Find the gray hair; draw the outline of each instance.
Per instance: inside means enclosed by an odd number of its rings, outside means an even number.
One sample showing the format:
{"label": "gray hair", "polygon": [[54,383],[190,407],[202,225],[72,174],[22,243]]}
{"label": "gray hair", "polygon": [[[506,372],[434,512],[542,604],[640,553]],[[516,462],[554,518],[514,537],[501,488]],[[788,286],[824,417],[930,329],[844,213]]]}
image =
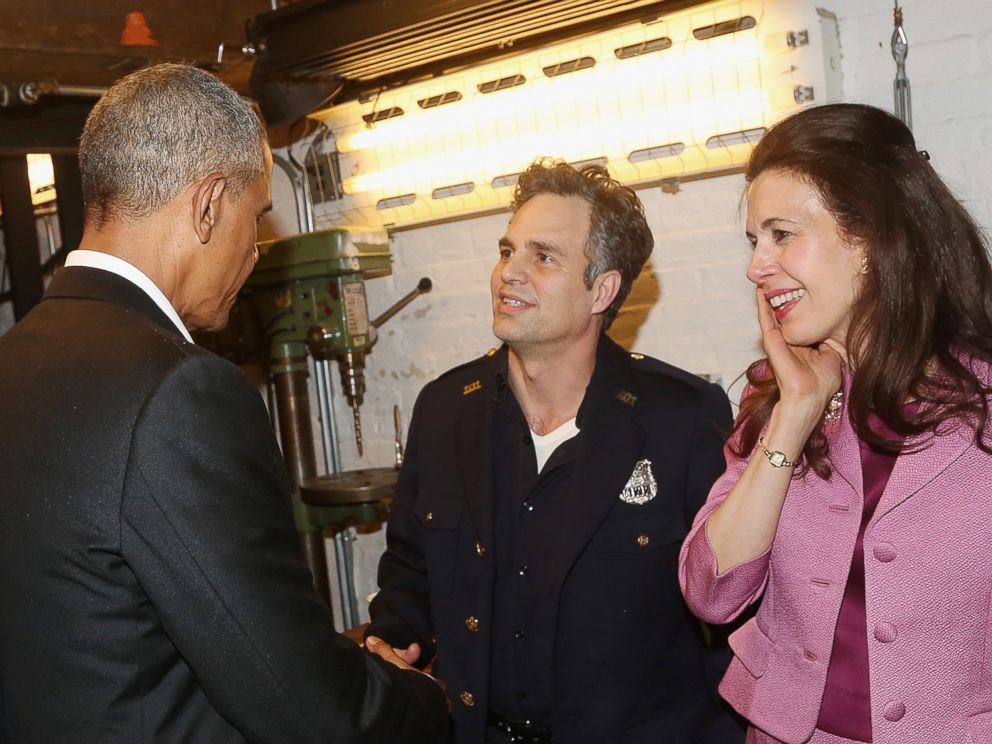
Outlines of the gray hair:
{"label": "gray hair", "polygon": [[597,276],[611,270],[617,270],[621,276],[621,285],[615,299],[603,313],[603,331],[609,328],[627,297],[633,284],[653,250],[654,240],[639,199],[633,190],[612,178],[604,166],[586,165],[578,170],[564,162],[540,157],[519,176],[511,209],[515,213],[530,199],[540,194],[581,197],[590,205],[590,232],[585,249],[587,264],[584,276],[585,287],[591,289]]}
{"label": "gray hair", "polygon": [[118,80],[98,102],[87,119],[80,142],[79,157],[87,222],[99,227],[110,217],[130,221],[146,217],[169,203],[185,186],[211,173],[220,172],[227,178],[227,187],[235,196],[266,169],[266,132],[255,112],[234,90],[209,73],[188,65],[167,63],[145,68]]}

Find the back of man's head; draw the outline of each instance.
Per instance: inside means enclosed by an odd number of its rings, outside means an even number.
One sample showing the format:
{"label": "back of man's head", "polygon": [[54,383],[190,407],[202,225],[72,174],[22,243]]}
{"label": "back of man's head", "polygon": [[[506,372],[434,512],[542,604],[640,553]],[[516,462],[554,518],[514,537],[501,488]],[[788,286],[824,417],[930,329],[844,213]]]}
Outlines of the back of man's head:
{"label": "back of man's head", "polygon": [[157,212],[191,182],[216,171],[225,175],[231,195],[237,195],[253,179],[265,171],[265,130],[254,111],[234,90],[210,74],[190,65],[160,64],[134,72],[115,83],[91,111],[82,134],[79,153],[87,225],[98,229],[108,221],[137,221]]}
{"label": "back of man's head", "polygon": [[519,176],[511,208],[514,213],[533,197],[542,194],[580,197],[590,205],[590,231],[585,250],[587,263],[584,279],[586,286],[591,289],[597,276],[607,271],[616,270],[621,273],[621,285],[614,300],[603,313],[603,330],[609,327],[629,293],[632,285],[653,250],[654,240],[646,220],[642,204],[633,190],[612,178],[605,167],[587,164],[579,170],[561,161],[538,159]]}

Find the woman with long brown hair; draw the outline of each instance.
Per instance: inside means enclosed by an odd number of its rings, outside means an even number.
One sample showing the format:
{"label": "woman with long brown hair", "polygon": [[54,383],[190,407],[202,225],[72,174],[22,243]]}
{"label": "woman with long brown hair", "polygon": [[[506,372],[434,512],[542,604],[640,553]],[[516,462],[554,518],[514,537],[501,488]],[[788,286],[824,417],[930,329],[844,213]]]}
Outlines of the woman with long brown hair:
{"label": "woman with long brown hair", "polygon": [[901,121],[877,108],[852,103],[805,109],[768,130],[747,163],[747,235],[754,248],[748,277],[754,284],[765,357],[749,366],[741,410],[726,450],[728,470],[715,485],[681,551],[680,582],[693,612],[709,622],[727,622],[761,599],[757,614],[730,638],[736,655],[721,684],[722,695],[751,722],[748,742],[919,744],[992,741],[992,423],[988,420],[992,377],[992,269],[984,236],[938,175]]}

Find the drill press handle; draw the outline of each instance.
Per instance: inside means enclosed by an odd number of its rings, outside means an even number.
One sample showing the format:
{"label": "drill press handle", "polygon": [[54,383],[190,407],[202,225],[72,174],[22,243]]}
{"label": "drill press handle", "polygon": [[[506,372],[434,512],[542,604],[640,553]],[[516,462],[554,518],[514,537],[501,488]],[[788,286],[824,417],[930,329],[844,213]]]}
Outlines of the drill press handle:
{"label": "drill press handle", "polygon": [[432,280],[427,277],[423,277],[419,281],[416,287],[396,302],[380,315],[373,320],[371,324],[376,330],[393,317],[401,310],[420,295],[428,293],[432,290]]}

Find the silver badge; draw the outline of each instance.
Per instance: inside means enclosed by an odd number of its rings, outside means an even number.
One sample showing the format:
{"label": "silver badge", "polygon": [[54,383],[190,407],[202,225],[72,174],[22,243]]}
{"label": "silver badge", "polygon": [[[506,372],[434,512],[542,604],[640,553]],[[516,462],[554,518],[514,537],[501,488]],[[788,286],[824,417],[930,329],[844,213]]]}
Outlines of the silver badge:
{"label": "silver badge", "polygon": [[626,503],[641,505],[653,499],[657,494],[657,483],[651,471],[651,460],[643,459],[637,463],[626,485],[620,495],[620,499]]}

